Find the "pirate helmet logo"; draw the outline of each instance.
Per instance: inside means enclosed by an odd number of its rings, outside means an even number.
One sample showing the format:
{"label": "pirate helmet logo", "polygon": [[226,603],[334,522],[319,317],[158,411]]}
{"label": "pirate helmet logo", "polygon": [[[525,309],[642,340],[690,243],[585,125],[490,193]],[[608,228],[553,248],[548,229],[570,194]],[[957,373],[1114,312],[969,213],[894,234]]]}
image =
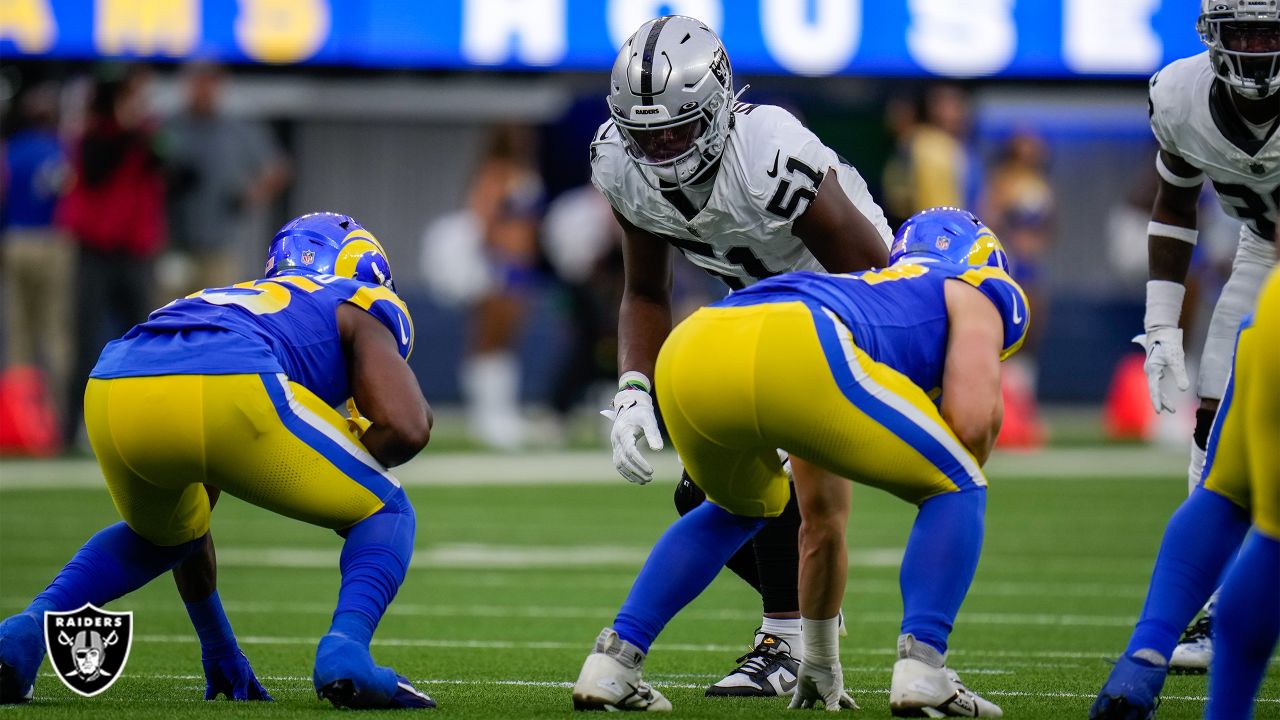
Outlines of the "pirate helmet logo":
{"label": "pirate helmet logo", "polygon": [[46,612],[44,617],[45,642],[51,663],[57,675],[70,690],[84,696],[91,697],[100,694],[112,685],[120,675],[128,658],[132,637],[132,612],[109,612],[87,604],[77,610],[68,612]]}

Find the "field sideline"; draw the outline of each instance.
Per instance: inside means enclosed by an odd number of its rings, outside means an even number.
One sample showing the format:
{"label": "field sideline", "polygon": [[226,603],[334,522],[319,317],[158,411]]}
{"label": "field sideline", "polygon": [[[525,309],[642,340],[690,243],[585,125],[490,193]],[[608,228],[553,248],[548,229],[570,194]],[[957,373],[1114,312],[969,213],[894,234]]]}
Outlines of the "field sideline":
{"label": "field sideline", "polygon": [[[662,454],[654,486],[634,487],[611,475],[608,452],[498,456],[428,452],[398,472],[420,514],[415,565],[374,641],[375,658],[404,672],[440,702],[442,712],[455,717],[569,717],[568,689],[596,632],[611,620],[650,544],[674,517],[669,490],[678,468],[673,453]],[[984,557],[968,601],[956,624],[951,663],[972,687],[1001,704],[1010,718],[1082,718],[1138,612],[1163,523],[1185,494],[1182,453],[1125,447],[1064,449],[1036,455],[1001,455],[993,459]],[[198,647],[170,579],[162,579],[110,607],[135,612],[136,635],[125,674],[105,695],[90,699],[74,696],[43,668],[32,706],[0,708],[0,716],[49,718],[310,717],[337,712],[315,699],[308,679],[315,642],[327,625],[337,587],[338,537],[226,498],[215,513],[221,592],[244,649],[277,702],[272,706],[203,702]],[[0,460],[0,613],[19,611],[92,531],[117,519],[91,461],[33,462]],[[844,607],[851,631],[841,650],[848,685],[867,717],[887,717],[887,691],[898,619],[897,568],[912,509],[880,492],[856,488],[850,532],[850,581]],[[747,717],[783,715],[782,701],[707,700],[700,691],[734,664],[759,620],[758,599],[728,573],[672,623],[653,648],[645,675],[668,694],[683,717]],[[1195,718],[1202,712],[1206,678],[1174,678],[1169,681],[1159,718]],[[1280,719],[1280,667],[1273,663],[1256,717]]]}

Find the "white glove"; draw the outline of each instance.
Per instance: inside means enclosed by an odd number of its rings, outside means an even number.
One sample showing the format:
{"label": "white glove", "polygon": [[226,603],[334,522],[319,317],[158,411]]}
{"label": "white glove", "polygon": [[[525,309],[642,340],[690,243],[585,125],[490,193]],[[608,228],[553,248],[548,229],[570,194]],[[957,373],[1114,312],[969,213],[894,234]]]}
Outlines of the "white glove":
{"label": "white glove", "polygon": [[1161,382],[1167,375],[1171,375],[1179,390],[1185,391],[1191,386],[1185,365],[1185,357],[1183,347],[1183,331],[1176,327],[1157,327],[1148,330],[1145,334],[1136,336],[1133,340],[1144,348],[1146,355],[1144,366],[1151,402],[1157,413],[1164,412],[1175,412],[1175,406],[1162,389]]}
{"label": "white glove", "polygon": [[637,444],[637,438],[643,434],[650,449],[656,451],[663,449],[663,442],[658,427],[652,398],[648,392],[630,387],[621,390],[615,395],[610,409],[601,411],[601,415],[612,420],[613,424],[610,436],[615,467],[622,476],[630,482],[642,485],[653,480],[653,468],[644,457]]}
{"label": "white glove", "polygon": [[795,709],[824,708],[828,711],[834,712],[842,709],[859,709],[858,705],[845,690],[842,669],[838,661],[831,665],[812,665],[806,660],[800,664],[795,692],[789,707]]}

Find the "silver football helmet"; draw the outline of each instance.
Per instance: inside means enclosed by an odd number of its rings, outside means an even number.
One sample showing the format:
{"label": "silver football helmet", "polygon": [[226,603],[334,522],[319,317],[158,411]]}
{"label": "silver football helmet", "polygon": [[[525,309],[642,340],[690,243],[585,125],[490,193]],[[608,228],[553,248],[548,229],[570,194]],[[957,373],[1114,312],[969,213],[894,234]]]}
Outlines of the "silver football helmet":
{"label": "silver football helmet", "polygon": [[1211,65],[1216,76],[1243,97],[1253,99],[1265,98],[1280,90],[1280,10],[1274,0],[1202,0],[1197,29],[1204,44],[1208,47]]}
{"label": "silver football helmet", "polygon": [[647,21],[623,44],[612,70],[608,106],[632,160],[661,180],[683,186],[723,152],[730,130],[734,96],[731,66],[722,42],[707,25],[690,17],[674,15]]}

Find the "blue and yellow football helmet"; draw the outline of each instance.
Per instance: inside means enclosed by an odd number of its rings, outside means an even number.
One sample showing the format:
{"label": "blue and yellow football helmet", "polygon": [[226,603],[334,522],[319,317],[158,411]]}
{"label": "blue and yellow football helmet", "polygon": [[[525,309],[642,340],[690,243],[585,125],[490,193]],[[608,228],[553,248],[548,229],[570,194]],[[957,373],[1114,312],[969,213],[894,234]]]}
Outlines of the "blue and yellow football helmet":
{"label": "blue and yellow football helmet", "polygon": [[905,258],[913,260],[927,259],[975,267],[992,266],[1009,273],[1009,260],[998,238],[972,212],[952,207],[935,207],[918,212],[903,223],[896,235],[890,253],[889,261],[891,265]]}
{"label": "blue and yellow football helmet", "polygon": [[385,249],[371,233],[350,216],[331,212],[318,212],[300,216],[285,224],[273,238],[268,254],[264,276],[269,278],[287,271],[334,275],[383,286],[395,291],[389,260]]}

